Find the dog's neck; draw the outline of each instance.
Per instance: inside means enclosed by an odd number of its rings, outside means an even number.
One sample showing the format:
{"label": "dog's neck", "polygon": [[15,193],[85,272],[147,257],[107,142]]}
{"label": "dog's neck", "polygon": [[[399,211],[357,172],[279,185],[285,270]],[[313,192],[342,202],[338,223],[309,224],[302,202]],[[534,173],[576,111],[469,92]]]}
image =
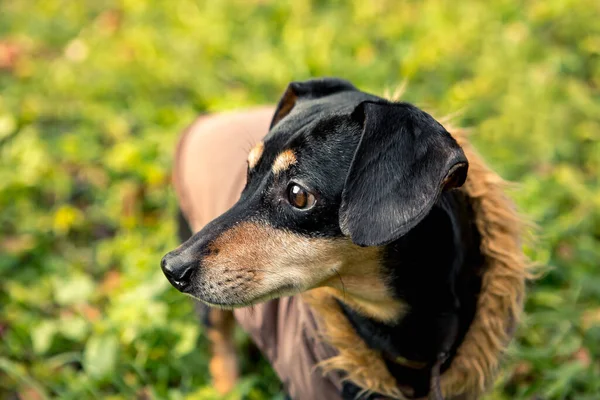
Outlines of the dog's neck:
{"label": "dog's neck", "polygon": [[453,354],[465,333],[473,317],[480,283],[478,271],[483,262],[479,249],[479,235],[474,224],[468,199],[459,190],[444,193],[430,214],[408,234],[388,246],[385,251],[386,269],[390,276],[395,296],[407,305],[407,311],[392,323],[383,323],[362,314],[341,300],[342,309],[357,332],[370,347],[383,353],[389,370],[399,383],[413,387],[416,394],[427,393],[431,367],[441,352],[448,352],[450,357],[441,370],[447,368]]}

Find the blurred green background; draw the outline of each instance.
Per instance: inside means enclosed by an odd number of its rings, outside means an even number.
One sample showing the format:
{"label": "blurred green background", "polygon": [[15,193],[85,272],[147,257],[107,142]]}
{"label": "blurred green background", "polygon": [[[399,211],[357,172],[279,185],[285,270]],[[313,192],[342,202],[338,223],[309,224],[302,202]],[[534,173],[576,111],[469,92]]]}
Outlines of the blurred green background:
{"label": "blurred green background", "polygon": [[[289,81],[324,75],[345,77],[363,89],[380,94],[407,81],[406,98],[439,117],[458,112],[455,124],[472,128],[472,139],[490,164],[506,178],[520,184],[511,193],[523,211],[539,225],[539,242],[526,250],[536,262],[553,267],[530,289],[525,318],[491,399],[600,399],[600,54],[600,2],[596,0],[491,1],[280,1],[112,1],[4,0],[0,6],[0,399],[91,398],[132,399],[218,399],[207,378],[207,348],[189,300],[170,287],[158,267],[161,256],[177,244],[174,216],[177,207],[169,179],[174,144],[179,133],[198,113],[275,102]],[[244,360],[245,378],[231,398],[280,399],[279,384],[268,365]]]}

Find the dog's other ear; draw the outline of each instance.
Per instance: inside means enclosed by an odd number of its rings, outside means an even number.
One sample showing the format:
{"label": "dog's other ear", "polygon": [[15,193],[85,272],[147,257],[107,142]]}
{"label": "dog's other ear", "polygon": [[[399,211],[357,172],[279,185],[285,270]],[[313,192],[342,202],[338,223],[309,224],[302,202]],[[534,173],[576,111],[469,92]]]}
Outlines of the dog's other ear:
{"label": "dog's other ear", "polygon": [[319,78],[300,82],[291,82],[284,93],[279,102],[276,109],[269,129],[273,128],[279,121],[289,114],[298,100],[305,99],[313,99],[327,96],[339,92],[351,90],[357,90],[351,83],[345,80],[337,78]]}
{"label": "dog's other ear", "polygon": [[367,102],[359,104],[351,117],[363,124],[363,131],[345,182],[339,216],[341,231],[351,238],[354,243],[364,246],[384,245],[404,235],[427,215],[443,190],[461,186],[466,179],[468,162],[461,148],[446,130],[428,114],[407,103]]}

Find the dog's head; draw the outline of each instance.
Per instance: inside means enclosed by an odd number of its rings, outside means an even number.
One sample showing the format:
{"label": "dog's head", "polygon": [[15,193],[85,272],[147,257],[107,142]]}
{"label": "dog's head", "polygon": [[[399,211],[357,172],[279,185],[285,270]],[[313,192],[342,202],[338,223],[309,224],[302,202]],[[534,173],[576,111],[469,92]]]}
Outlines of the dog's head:
{"label": "dog's head", "polygon": [[238,202],[228,211],[207,225],[181,246],[164,257],[162,265],[166,275],[176,288],[212,305],[228,307],[243,306],[321,286],[335,286],[342,276],[346,292],[361,292],[360,287],[370,286],[358,296],[371,297],[388,293],[384,276],[380,270],[382,249],[408,232],[428,214],[443,190],[462,185],[466,178],[467,161],[460,147],[445,129],[428,114],[407,103],[394,103],[360,91],[348,82],[337,79],[319,79],[290,84],[278,104],[268,135],[249,152],[247,182]]}

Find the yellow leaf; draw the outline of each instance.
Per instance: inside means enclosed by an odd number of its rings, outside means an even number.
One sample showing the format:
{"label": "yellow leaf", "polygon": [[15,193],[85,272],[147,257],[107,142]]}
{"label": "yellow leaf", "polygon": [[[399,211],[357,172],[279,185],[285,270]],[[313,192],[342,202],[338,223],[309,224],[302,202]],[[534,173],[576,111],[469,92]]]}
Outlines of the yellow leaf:
{"label": "yellow leaf", "polygon": [[83,219],[81,211],[69,205],[64,205],[59,207],[54,214],[53,227],[55,232],[60,234],[64,234],[68,233],[71,229],[73,227],[80,223]]}

